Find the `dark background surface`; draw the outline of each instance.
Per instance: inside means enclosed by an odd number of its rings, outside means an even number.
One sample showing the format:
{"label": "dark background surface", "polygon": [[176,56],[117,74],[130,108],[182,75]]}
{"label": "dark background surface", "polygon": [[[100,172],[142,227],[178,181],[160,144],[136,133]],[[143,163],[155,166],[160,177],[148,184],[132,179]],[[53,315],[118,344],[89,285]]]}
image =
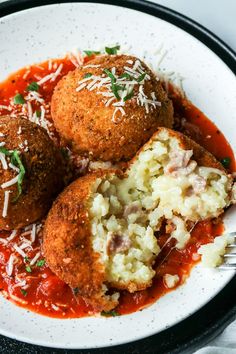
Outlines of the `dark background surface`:
{"label": "dark background surface", "polygon": [[[205,306],[193,315],[180,323],[158,334],[142,340],[125,345],[107,348],[103,348],[94,350],[73,350],[53,349],[36,346],[19,342],[15,340],[0,336],[0,353],[9,354],[51,354],[56,353],[69,354],[73,353],[80,354],[149,354],[182,353],[190,354],[199,347],[204,345],[216,336],[233,320],[236,315],[236,303],[235,299],[236,289],[236,277],[234,277],[230,283],[212,300]],[[228,46],[204,28],[195,22],[171,10],[155,4],[144,2],[140,0],[109,0],[97,1],[93,1],[128,7],[142,11],[163,19],[174,24],[190,33],[204,43],[220,57],[230,68],[236,74],[236,56]],[[14,0],[0,4],[0,17],[18,11],[28,8],[47,4],[68,1],[44,0]],[[73,0],[67,2],[74,2]]]}

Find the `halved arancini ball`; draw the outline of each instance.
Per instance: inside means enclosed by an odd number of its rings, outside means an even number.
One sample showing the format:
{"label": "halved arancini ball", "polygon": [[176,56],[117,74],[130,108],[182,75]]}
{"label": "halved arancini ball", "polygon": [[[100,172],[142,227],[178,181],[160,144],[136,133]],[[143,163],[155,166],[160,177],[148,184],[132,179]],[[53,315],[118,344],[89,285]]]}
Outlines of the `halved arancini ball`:
{"label": "halved arancini ball", "polygon": [[118,303],[118,294],[114,289],[126,290],[130,292],[139,291],[151,286],[155,273],[155,260],[160,251],[157,238],[164,222],[168,225],[167,231],[174,240],[176,249],[183,249],[191,238],[189,224],[194,224],[201,220],[218,217],[231,202],[232,178],[228,176],[221,164],[208,152],[190,139],[181,134],[165,128],[160,128],[142,148],[130,163],[126,172],[112,171],[100,171],[80,178],[67,187],[55,202],[47,217],[43,233],[43,251],[49,266],[56,275],[76,290],[74,294],[79,294],[98,311],[113,309]]}
{"label": "halved arancini ball", "polygon": [[53,93],[51,104],[51,114],[56,128],[59,133],[71,146],[77,153],[92,157],[90,159],[116,162],[122,160],[128,160],[134,156],[137,151],[152,135],[160,126],[172,128],[173,122],[173,110],[172,103],[168,98],[161,84],[145,63],[133,56],[121,55],[103,55],[95,58],[87,64],[70,72],[60,80]]}

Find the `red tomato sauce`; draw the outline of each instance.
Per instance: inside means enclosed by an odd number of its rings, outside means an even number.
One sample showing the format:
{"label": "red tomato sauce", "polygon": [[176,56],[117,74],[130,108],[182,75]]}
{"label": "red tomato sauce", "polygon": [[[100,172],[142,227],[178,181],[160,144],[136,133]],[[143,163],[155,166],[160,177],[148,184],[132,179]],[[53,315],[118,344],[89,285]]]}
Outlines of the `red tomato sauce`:
{"label": "red tomato sauce", "polygon": [[[18,305],[43,315],[60,318],[68,318],[88,316],[93,314],[93,309],[85,303],[83,299],[79,297],[76,301],[71,289],[55,275],[51,271],[47,265],[40,251],[42,239],[42,233],[41,228],[25,257],[15,252],[14,245],[21,245],[29,240],[33,231],[18,231],[15,237],[8,242],[0,241],[0,290],[5,297]],[[131,294],[125,291],[121,292],[119,305],[115,311],[120,314],[126,314],[139,310],[152,303],[171,290],[165,284],[163,277],[166,274],[179,275],[179,281],[175,288],[184,283],[194,265],[199,261],[200,257],[197,252],[198,248],[203,244],[213,241],[215,236],[220,235],[224,228],[221,219],[200,222],[192,229],[191,238],[184,250],[175,250],[173,240],[168,241],[168,235],[163,232],[159,239],[161,250],[155,265],[156,273],[152,286],[148,289]],[[60,69],[60,65],[63,64],[59,74],[54,80],[50,79],[39,87],[38,94],[44,100],[43,104],[46,119],[50,123],[49,130],[53,139],[58,145],[63,146],[52,124],[50,113],[50,103],[53,90],[59,80],[64,75],[76,67],[69,57],[61,59],[50,60],[40,64],[26,67],[9,76],[4,82],[0,83],[0,115],[10,114],[13,116],[17,114],[25,116],[28,108],[13,104],[13,97],[17,94],[27,95],[27,87],[31,82],[36,82]],[[173,101],[176,120],[176,129],[183,132],[191,137],[220,159],[230,157],[229,171],[235,170],[235,162],[233,152],[225,137],[209,119],[191,103],[175,90],[173,86],[169,86],[169,94]],[[30,104],[33,112],[42,110],[40,101],[32,100]],[[12,254],[16,256],[13,270],[9,269],[9,261]],[[13,234],[3,231],[0,234],[0,240],[5,239]],[[92,59],[87,57],[85,61]]]}

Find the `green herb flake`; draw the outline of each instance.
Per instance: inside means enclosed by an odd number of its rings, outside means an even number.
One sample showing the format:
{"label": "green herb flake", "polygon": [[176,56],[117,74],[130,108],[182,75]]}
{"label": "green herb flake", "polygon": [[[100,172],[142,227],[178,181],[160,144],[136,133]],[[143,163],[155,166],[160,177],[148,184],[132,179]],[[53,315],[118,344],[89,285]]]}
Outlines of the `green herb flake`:
{"label": "green herb flake", "polygon": [[28,265],[29,266],[25,266],[27,267],[25,268],[28,273],[31,273],[32,271],[31,267]]}
{"label": "green herb flake", "polygon": [[114,83],[113,82],[111,88],[113,93],[117,99],[120,99],[120,95],[119,95],[118,91],[124,91],[125,87],[120,85],[118,85]]}
{"label": "green herb flake", "polygon": [[124,97],[124,101],[126,101],[130,99],[134,96],[134,94],[133,89],[131,92]]}
{"label": "green herb flake", "polygon": [[109,77],[110,77],[112,83],[115,83],[116,82],[116,78],[115,77],[109,69],[104,69],[104,73]]}
{"label": "green herb flake", "polygon": [[14,104],[24,104],[25,102],[25,100],[22,94],[17,94],[15,95],[13,100]]}
{"label": "green herb flake", "polygon": [[41,111],[40,110],[36,110],[35,112],[37,117],[40,118],[41,116]]}
{"label": "green herb flake", "polygon": [[30,260],[27,256],[25,258],[24,256],[24,261],[27,262],[31,261]]}
{"label": "green herb flake", "polygon": [[101,53],[100,51],[85,50],[84,49],[84,53],[88,56],[89,56],[89,57],[93,55],[97,55]]}
{"label": "green herb flake", "polygon": [[92,76],[92,74],[91,73],[87,73],[82,77],[87,78],[88,78]]}
{"label": "green herb flake", "polygon": [[14,150],[11,157],[11,163],[20,169],[20,171],[18,177],[18,182],[17,180],[18,186],[18,193],[16,197],[13,201],[17,201],[19,197],[22,193],[22,185],[24,177],[26,172],[22,162],[19,155],[18,151]]}
{"label": "green herb flake", "polygon": [[125,78],[129,80],[133,80],[133,78],[130,74],[126,73],[122,73],[124,74],[120,75],[119,79],[120,77],[120,79]]}
{"label": "green herb flake", "polygon": [[10,151],[4,147],[0,147],[0,152],[6,155],[11,157],[11,162],[14,166],[18,167],[20,171],[18,177],[18,182],[17,180],[18,186],[18,192],[17,196],[13,199],[13,202],[17,201],[22,192],[22,185],[25,173],[26,172],[22,162],[19,155],[18,151],[14,150],[15,151]]}
{"label": "green herb flake", "polygon": [[140,75],[136,80],[138,82],[142,82],[144,79],[146,75],[146,73],[144,73]]}
{"label": "green herb flake", "polygon": [[118,91],[119,89],[118,90],[118,85],[117,85],[113,83],[112,84],[111,88],[113,93],[115,97],[119,100],[120,98]]}
{"label": "green herb flake", "polygon": [[4,147],[0,147],[0,152],[7,156],[10,156],[11,154],[11,152],[7,149]]}
{"label": "green herb flake", "polygon": [[120,45],[118,45],[114,47],[105,47],[105,52],[110,55],[116,55],[118,50],[120,49]]}
{"label": "green herb flake", "polygon": [[39,89],[39,84],[38,86],[37,82],[32,82],[27,86],[26,90],[29,91],[38,91]]}
{"label": "green herb flake", "polygon": [[231,162],[231,158],[230,157],[226,157],[220,160],[220,161],[222,165],[226,168],[229,168]]}
{"label": "green herb flake", "polygon": [[101,312],[101,316],[108,317],[113,317],[120,316],[120,315],[116,310],[112,310],[110,311],[103,311]]}
{"label": "green herb flake", "polygon": [[27,291],[23,289],[20,289],[20,290],[24,297],[25,296],[26,298],[27,294]]}
{"label": "green herb flake", "polygon": [[44,260],[46,259],[42,259],[40,260],[39,260],[36,262],[36,266],[39,267],[40,267],[44,266],[46,261]]}

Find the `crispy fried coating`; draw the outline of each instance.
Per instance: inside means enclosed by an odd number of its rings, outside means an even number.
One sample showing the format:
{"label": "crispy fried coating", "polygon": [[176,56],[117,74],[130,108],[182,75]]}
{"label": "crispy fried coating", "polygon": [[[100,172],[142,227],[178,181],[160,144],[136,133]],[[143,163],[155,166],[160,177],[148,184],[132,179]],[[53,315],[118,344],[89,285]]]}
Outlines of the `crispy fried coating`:
{"label": "crispy fried coating", "polygon": [[45,256],[48,264],[54,273],[73,288],[75,293],[80,295],[98,310],[109,310],[115,306],[116,302],[108,301],[104,295],[104,291],[101,285],[106,281],[104,267],[99,258],[99,254],[93,251],[92,247],[91,238],[90,221],[88,211],[88,201],[93,190],[93,185],[100,176],[106,172],[99,171],[93,174],[87,175],[75,181],[66,188],[60,195],[54,203],[49,213],[44,227],[43,250]]}
{"label": "crispy fried coating", "polygon": [[[121,112],[117,112],[116,119],[118,118],[117,123],[112,120],[115,107],[112,105],[118,100],[114,100],[107,106],[105,102],[107,98],[97,92],[107,90],[102,87],[98,88],[91,91],[85,88],[77,92],[78,82],[84,79],[86,74],[98,76],[104,75],[104,69],[116,68],[116,74],[120,75],[124,73],[124,67],[130,66],[129,61],[135,62],[137,58],[131,56],[121,55],[107,55],[105,56],[99,56],[89,62],[89,66],[83,66],[72,71],[62,78],[55,88],[52,98],[51,105],[51,113],[56,128],[61,136],[67,140],[74,150],[81,154],[90,155],[92,159],[99,160],[116,162],[122,160],[128,160],[134,156],[137,151],[152,135],[158,127],[163,126],[171,128],[173,124],[173,109],[172,104],[162,86],[148,67],[142,61],[141,64],[145,72],[150,76],[150,80],[145,80],[143,86],[143,90],[149,99],[153,93],[162,106],[149,106],[149,111],[148,113],[144,105],[138,105],[136,97],[126,100],[124,108],[126,115],[122,116]],[[137,95],[140,85],[136,84],[134,88],[134,96]]]}
{"label": "crispy fried coating", "polygon": [[[56,148],[44,129],[33,123],[23,118],[12,118],[8,116],[2,116],[0,119],[0,130],[1,134],[0,141],[6,144],[2,148],[8,151],[17,151],[25,170],[25,174],[21,185],[22,191],[18,197],[18,187],[17,183],[5,188],[0,188],[0,204],[1,208],[0,225],[0,229],[7,230],[20,228],[32,223],[41,218],[45,215],[50,207],[53,200],[62,189],[64,185],[63,178],[64,169],[62,157],[58,149]],[[0,164],[0,185],[16,177],[19,172],[13,168],[9,157],[2,152],[3,157],[7,159],[8,168],[4,170],[2,162]],[[10,194],[6,218],[2,216],[2,212],[4,203],[4,191],[10,190]]]}
{"label": "crispy fried coating", "polygon": [[[190,236],[185,225],[188,219],[196,222],[205,217],[197,206],[202,203],[207,204],[201,198],[202,188],[211,193],[211,199],[216,196],[217,207],[210,200],[209,209],[205,210],[208,217],[217,217],[230,202],[227,195],[230,191],[232,181],[222,166],[209,152],[187,137],[180,133],[164,128],[159,128],[150,140],[142,147],[134,158],[125,172],[104,170],[97,171],[80,178],[67,187],[54,203],[48,215],[43,232],[43,251],[48,265],[56,275],[68,284],[98,311],[104,310],[108,311],[116,306],[118,302],[117,298],[106,293],[108,288],[124,289],[130,292],[144,289],[150,286],[155,273],[153,269],[154,261],[160,250],[154,232],[159,230],[163,217],[161,213],[158,223],[153,225],[153,212],[158,204],[154,194],[162,191],[153,185],[153,193],[145,192],[147,186],[148,191],[154,178],[153,172],[147,174],[148,166],[152,167],[159,163],[154,159],[158,156],[158,161],[163,163],[163,168],[158,170],[155,175],[156,181],[160,178],[173,181],[176,177],[171,174],[167,167],[175,167],[179,178],[184,178],[185,184],[189,174],[188,168],[197,168],[194,176],[198,177],[198,166],[203,169],[209,167],[214,176],[204,181],[203,176],[183,187],[181,198],[186,194],[186,198],[191,197],[188,193],[191,183],[196,183],[195,188],[191,188],[191,193],[195,193],[194,197],[199,199],[188,209],[182,208],[175,199],[170,206],[164,195],[159,204],[166,203],[163,211],[172,208],[172,217],[164,216],[171,222],[181,221],[186,238],[182,238],[181,232],[177,239],[181,249]],[[217,196],[217,188],[210,181],[223,180],[220,189],[225,188],[224,198]],[[180,160],[176,160],[176,155],[166,154],[164,146],[168,146],[175,153],[179,154]],[[153,198],[154,206],[139,204],[147,198]],[[143,190],[139,179],[145,178],[145,186]],[[176,228],[174,224],[170,232],[174,233]],[[193,153],[191,161],[189,152]],[[137,231],[129,233],[128,229]],[[168,190],[172,190],[171,183]],[[128,218],[133,213],[132,219]],[[187,163],[183,158],[187,158]],[[179,163],[183,164],[182,168]]]}

